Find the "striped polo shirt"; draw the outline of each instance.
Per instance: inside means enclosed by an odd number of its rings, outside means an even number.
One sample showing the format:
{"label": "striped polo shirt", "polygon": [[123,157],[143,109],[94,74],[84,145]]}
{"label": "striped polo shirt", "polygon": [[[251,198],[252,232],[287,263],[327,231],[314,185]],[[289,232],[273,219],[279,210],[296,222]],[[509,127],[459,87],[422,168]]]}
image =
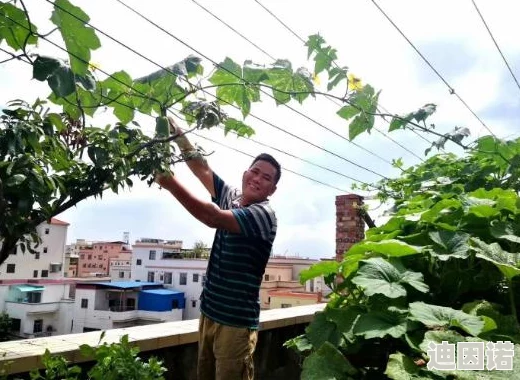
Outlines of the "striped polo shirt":
{"label": "striped polo shirt", "polygon": [[206,278],[201,297],[201,312],[209,318],[224,325],[257,329],[259,324],[259,315],[260,311],[259,292],[263,276],[277,230],[277,223],[275,214],[267,201],[241,207],[239,203],[242,194],[238,189],[228,186],[219,176],[214,173],[214,185],[216,196],[212,199],[222,210],[231,210],[240,226],[241,233],[233,233],[220,229],[216,230],[209,261]]}

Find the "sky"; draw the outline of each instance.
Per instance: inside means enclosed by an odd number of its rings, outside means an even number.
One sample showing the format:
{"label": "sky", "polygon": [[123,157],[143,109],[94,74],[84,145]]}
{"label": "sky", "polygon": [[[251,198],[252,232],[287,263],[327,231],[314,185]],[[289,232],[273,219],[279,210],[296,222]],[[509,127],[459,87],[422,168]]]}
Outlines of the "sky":
{"label": "sky", "polygon": [[[339,52],[337,62],[381,92],[379,103],[392,113],[408,113],[428,103],[437,104],[437,111],[431,119],[440,133],[448,132],[456,126],[468,128],[472,133],[469,141],[489,133],[447,88],[370,0],[326,0],[318,3],[298,0],[258,0],[302,38],[318,33]],[[378,2],[394,22],[473,110],[497,136],[511,138],[520,136],[520,92],[470,0],[388,0]],[[292,101],[291,106],[335,132],[329,131],[264,96],[264,102],[253,104],[252,113],[286,130],[373,171],[369,172],[325,151],[314,148],[257,120],[248,117],[245,121],[257,131],[253,139],[370,184],[384,176],[396,177],[400,172],[384,161],[402,158],[406,166],[418,164],[420,160],[377,132],[360,135],[354,142],[384,158],[374,156],[348,142],[348,124],[335,114],[340,107],[322,98],[310,99],[302,105]],[[335,250],[335,196],[351,192],[351,180],[233,135],[225,137],[221,129],[200,132],[200,134],[255,156],[263,152],[274,154],[283,167],[331,185],[337,189],[313,182],[284,170],[276,192],[270,199],[278,219],[278,231],[273,249],[275,254],[315,258],[333,257]],[[67,241],[83,240],[121,240],[125,231],[129,232],[131,242],[144,237],[183,240],[186,248],[200,240],[211,246],[214,231],[198,222],[167,191],[135,181],[133,189],[116,194],[106,192],[101,199],[89,199],[57,217],[70,223]],[[220,62],[229,57],[240,64],[249,59],[260,64],[270,64],[273,60],[229,29],[190,0],[144,2],[136,0],[124,1],[213,61]],[[75,0],[74,4],[79,6],[90,16],[92,25],[121,41],[163,66],[171,65],[191,54],[199,55],[134,14],[114,0]],[[196,0],[201,4],[274,57],[291,61],[294,69],[302,66],[312,70],[314,62],[307,60],[307,48],[254,0]],[[520,25],[517,21],[520,5],[516,0],[476,1],[478,6],[515,75],[520,79]],[[31,79],[31,67],[14,62],[0,65],[0,106],[12,99],[45,97],[50,93],[47,85]],[[158,67],[99,34],[103,47],[93,52],[92,61],[109,73],[125,69],[134,78],[154,72]],[[249,166],[251,158],[200,138],[191,137],[212,155],[207,159],[213,170],[231,185],[240,186],[243,171]],[[50,30],[51,5],[41,0],[25,0],[35,24],[45,26],[39,30]],[[395,131],[390,136],[422,158],[428,143],[409,131]],[[209,200],[209,195],[182,163],[174,168],[175,173],[199,198]],[[384,222],[385,206],[369,200],[370,214],[379,224]],[[34,52],[66,58],[65,54],[42,41]],[[114,116],[108,111],[97,114],[91,123],[99,127],[115,121]],[[145,131],[153,132],[153,119],[138,118]],[[383,131],[388,125],[378,120],[375,127]],[[59,34],[51,38],[63,46]],[[208,73],[212,63],[203,58]],[[0,61],[8,57],[0,51]],[[326,84],[326,76],[321,74],[321,82]],[[456,153],[462,152],[455,147],[450,147]],[[363,195],[374,195],[356,190]]]}

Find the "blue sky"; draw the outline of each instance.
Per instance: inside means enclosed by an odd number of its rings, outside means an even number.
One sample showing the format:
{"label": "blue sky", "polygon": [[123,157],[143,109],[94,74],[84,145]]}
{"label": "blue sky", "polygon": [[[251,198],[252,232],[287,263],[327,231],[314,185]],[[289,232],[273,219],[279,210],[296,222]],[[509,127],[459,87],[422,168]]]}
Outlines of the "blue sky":
{"label": "blue sky", "polygon": [[[393,112],[409,112],[431,102],[437,104],[438,110],[433,119],[439,131],[446,132],[457,126],[469,127],[473,139],[487,132],[447,89],[369,0],[309,2],[264,0],[263,4],[303,37],[319,32],[338,52],[338,63],[349,67],[352,72],[381,91],[381,105]],[[520,94],[470,1],[428,0],[386,0],[380,4],[458,93],[499,137],[520,134]],[[102,199],[88,200],[59,216],[70,223],[68,239],[111,240],[121,239],[124,231],[130,231],[131,242],[143,236],[183,240],[188,248],[199,239],[211,245],[213,231],[197,222],[167,192],[137,182],[133,190],[116,195],[107,192]],[[275,253],[315,257],[331,257],[335,249],[335,196],[342,193],[284,171],[278,190],[271,199],[278,216],[279,231],[274,247]],[[268,64],[271,60],[188,0],[143,2],[135,0],[125,2],[141,11],[154,21],[216,61],[221,61],[227,56],[240,63],[247,59]],[[129,12],[114,0],[98,1],[74,1],[89,14],[93,25],[117,38],[163,65],[169,65],[182,59],[193,52]],[[312,70],[312,63],[306,60],[306,48],[253,0],[231,0],[221,1],[199,0],[202,4],[275,57],[292,60],[294,67],[305,66]],[[284,107],[276,107],[271,100],[253,106],[252,112],[298,135],[386,176],[399,175],[396,169],[321,128]],[[520,7],[516,0],[497,0],[492,3],[479,0],[477,4],[515,73],[520,78],[520,25],[516,20]],[[255,139],[367,182],[377,181],[379,177],[302,143],[252,119],[245,120],[256,129]],[[349,191],[351,181],[242,139],[231,136],[224,138],[221,130],[201,132],[206,136],[233,146],[254,155],[266,151],[277,157],[283,166]],[[30,67],[9,63],[0,66],[0,105],[11,99],[45,97],[50,92],[45,84],[31,80]],[[94,53],[92,61],[108,72],[124,69],[135,78],[156,71],[156,67],[101,36],[103,47]],[[215,151],[209,159],[211,167],[231,184],[239,185],[242,173],[250,163],[250,158],[197,138],[192,138],[208,151]],[[295,107],[338,133],[347,136],[347,124],[335,114],[337,107],[321,98]],[[360,135],[355,142],[389,160],[402,157],[406,165],[414,165],[419,160],[377,133]],[[410,132],[395,131],[391,136],[420,156],[429,145]],[[48,23],[51,8],[43,1],[27,0],[27,4],[37,23]],[[180,164],[174,171],[199,197],[208,199],[203,188]],[[90,123],[101,126],[114,120],[110,112],[97,115]],[[64,55],[42,41],[36,51],[43,54]],[[148,132],[154,129],[148,118],[142,118],[141,123]],[[384,207],[370,212],[377,220]],[[380,122],[377,127],[384,128],[386,123]],[[58,35],[53,40],[61,43]]]}

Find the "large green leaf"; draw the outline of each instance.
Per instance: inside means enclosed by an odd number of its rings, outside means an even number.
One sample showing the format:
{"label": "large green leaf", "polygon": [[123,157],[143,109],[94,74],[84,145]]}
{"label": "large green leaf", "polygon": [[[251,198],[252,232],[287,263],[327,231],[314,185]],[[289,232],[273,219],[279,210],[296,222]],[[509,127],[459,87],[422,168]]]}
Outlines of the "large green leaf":
{"label": "large green leaf", "polygon": [[224,132],[226,136],[230,131],[234,131],[238,136],[244,136],[248,137],[252,136],[255,132],[252,128],[241,121],[233,118],[227,118],[224,122]]}
{"label": "large green leaf", "polygon": [[279,60],[271,68],[266,71],[267,77],[268,78],[263,81],[272,87],[273,95],[277,104],[283,104],[289,102],[292,97],[301,103],[306,98],[313,93],[314,89],[310,75],[306,70],[301,68],[294,72],[293,72],[291,64],[289,61]]}
{"label": "large green leaf", "polygon": [[34,60],[33,71],[33,77],[38,80],[42,81],[46,80],[54,93],[59,97],[66,97],[74,92],[76,88],[75,78],[74,74],[68,65],[64,62],[55,58],[43,56],[39,56]]}
{"label": "large green leaf", "polygon": [[248,82],[243,76],[243,72],[242,67],[229,58],[226,58],[223,62],[219,64],[219,68],[214,73],[209,80],[212,84],[217,85],[216,95],[219,99],[219,102],[225,104],[236,104],[240,109],[244,117],[249,114],[251,106],[251,102],[256,102],[260,100],[260,94],[257,86]]}
{"label": "large green leaf", "polygon": [[4,39],[11,48],[16,50],[20,50],[23,48],[23,44],[34,45],[37,43],[37,37],[29,32],[30,29],[36,34],[38,30],[36,26],[31,23],[29,28],[29,23],[23,10],[10,3],[0,2],[0,15],[5,17],[0,17],[0,44]]}
{"label": "large green leaf", "polygon": [[388,335],[394,338],[398,338],[406,334],[408,322],[405,314],[395,310],[389,310],[387,311],[376,311],[363,314],[360,315],[353,329],[354,334],[362,336],[366,339],[378,338],[382,338]]}
{"label": "large green leaf", "polygon": [[358,372],[339,350],[331,344],[327,342],[321,346],[318,350],[306,358],[303,363],[303,369],[301,375],[301,380],[343,380],[347,379],[349,375],[352,376]]}
{"label": "large green leaf", "polygon": [[[349,139],[352,140],[357,136],[365,131],[370,132],[374,124],[375,120],[374,114],[377,110],[377,108],[379,93],[374,93],[374,89],[369,85],[365,85],[360,91],[356,91],[349,99],[350,105],[360,110],[360,112],[349,125]],[[343,113],[348,113],[344,116],[350,116],[348,115],[354,111],[343,111]]]}
{"label": "large green leaf", "polygon": [[316,314],[314,319],[305,329],[307,337],[314,347],[317,348],[321,347],[325,342],[330,342],[337,346],[340,342],[342,338],[342,334],[338,330],[335,323],[327,319],[326,312],[320,312]]}
{"label": "large green leaf", "polygon": [[491,231],[492,236],[498,239],[502,239],[507,240],[513,243],[520,243],[520,227],[515,224],[507,222],[495,220],[491,222],[490,233]]}
{"label": "large green leaf", "polygon": [[414,288],[423,293],[429,290],[428,286],[424,283],[422,273],[409,271],[404,268],[399,262],[395,261],[392,263],[382,258],[377,257],[362,261],[356,276],[351,281],[361,287],[367,296],[371,296],[375,294],[382,294],[389,298],[405,297],[407,293],[406,288],[402,285],[406,284]]}
{"label": "large green leaf", "polygon": [[334,308],[328,307],[324,312],[327,319],[332,322],[336,325],[336,330],[342,334],[344,338],[350,342],[354,342],[355,338],[354,334],[353,329],[358,319],[363,313],[362,308],[355,306],[349,306],[345,307],[339,308]]}
{"label": "large green leaf", "polygon": [[437,245],[433,251],[433,254],[441,260],[447,260],[453,257],[463,259],[469,256],[469,242],[470,235],[467,233],[441,230],[439,231],[430,231],[429,236]]}
{"label": "large green leaf", "polygon": [[322,261],[318,263],[314,264],[309,268],[301,271],[300,274],[300,283],[304,283],[309,280],[321,276],[325,276],[337,273],[340,265],[336,260],[332,260],[330,261]]}
{"label": "large green leaf", "polygon": [[439,377],[435,375],[431,372],[423,369],[415,364],[413,360],[409,357],[405,355],[400,352],[390,354],[385,373],[389,378],[395,380],[408,380],[431,379],[438,379]]}
{"label": "large green leaf", "polygon": [[461,328],[468,333],[474,336],[478,336],[484,328],[485,324],[482,318],[465,313],[462,311],[446,307],[428,304],[421,302],[414,302],[410,304],[410,319],[418,321],[430,328],[448,327],[457,327]]}
{"label": "large green leaf", "polygon": [[510,280],[514,277],[520,274],[520,253],[511,253],[503,250],[499,244],[497,243],[486,244],[486,243],[477,238],[472,238],[471,241],[477,257],[492,262],[502,273],[506,278]]}
{"label": "large green leaf", "polygon": [[69,54],[72,70],[75,74],[84,75],[87,73],[89,64],[91,57],[91,50],[97,49],[101,46],[100,41],[93,28],[86,26],[90,19],[87,14],[78,7],[74,6],[67,0],[56,0],[53,13],[50,20],[59,28]]}
{"label": "large green leaf", "polygon": [[354,245],[350,248],[347,254],[352,255],[369,252],[373,252],[390,257],[396,257],[407,256],[417,254],[422,251],[422,247],[413,246],[398,240],[383,240],[378,242],[366,241],[361,242]]}

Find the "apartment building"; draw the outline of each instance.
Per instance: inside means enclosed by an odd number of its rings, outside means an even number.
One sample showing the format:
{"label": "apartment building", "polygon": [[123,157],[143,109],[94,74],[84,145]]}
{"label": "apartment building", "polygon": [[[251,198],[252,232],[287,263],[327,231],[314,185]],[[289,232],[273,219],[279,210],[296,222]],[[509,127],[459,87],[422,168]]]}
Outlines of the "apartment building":
{"label": "apartment building", "polygon": [[78,277],[78,263],[80,255],[80,250],[86,247],[92,247],[92,242],[87,241],[84,239],[77,239],[76,242],[68,245],[67,244],[65,250],[65,254],[64,277]]}
{"label": "apartment building", "polygon": [[203,284],[205,280],[205,275],[208,262],[206,259],[183,259],[182,250],[182,241],[176,240],[148,239],[137,240],[132,247],[132,263],[131,267],[132,279],[144,281],[156,281],[161,283],[167,288],[183,292],[186,299],[186,305],[183,312],[183,319],[195,319],[200,315],[199,308],[200,305],[199,300]]}
{"label": "apartment building", "polygon": [[131,268],[132,252],[125,252],[120,254],[119,254],[118,258],[114,258],[110,259],[109,264],[109,274],[110,278],[114,281],[122,281],[131,279]]}
{"label": "apartment building", "polygon": [[0,266],[0,277],[2,280],[35,278],[36,279],[52,279],[63,278],[64,257],[67,229],[69,224],[53,217],[49,222],[42,223],[37,228],[37,232],[41,239],[41,244],[33,249],[37,252],[33,254],[27,251],[23,254],[19,248],[4,261]]}
{"label": "apartment building", "polygon": [[73,316],[74,320],[72,331],[74,333],[144,325],[172,321],[182,320],[184,306],[184,293],[165,288],[161,283],[130,281],[104,281],[102,282],[93,282],[77,283],[76,288],[76,299]]}
{"label": "apartment building", "polygon": [[78,277],[94,277],[109,276],[110,270],[110,260],[114,260],[119,259],[120,256],[131,252],[126,243],[122,241],[106,242],[93,242],[92,244],[84,246],[79,249],[78,272]]}

